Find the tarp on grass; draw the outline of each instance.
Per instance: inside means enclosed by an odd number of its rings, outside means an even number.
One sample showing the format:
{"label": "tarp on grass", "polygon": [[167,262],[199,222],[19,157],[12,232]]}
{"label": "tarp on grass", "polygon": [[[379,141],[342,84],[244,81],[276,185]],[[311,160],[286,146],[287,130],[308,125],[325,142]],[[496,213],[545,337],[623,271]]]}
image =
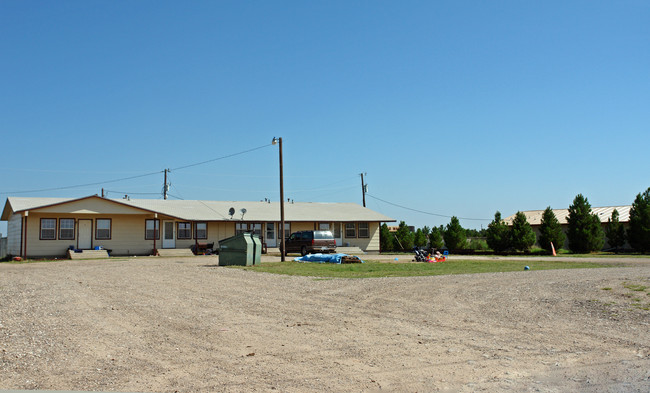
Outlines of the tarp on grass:
{"label": "tarp on grass", "polygon": [[344,257],[351,258],[355,258],[361,263],[365,263],[356,256],[350,256],[346,254],[341,253],[335,254],[323,254],[319,253],[317,254],[309,254],[305,256],[295,258],[294,261],[299,262],[305,262],[328,263],[332,263],[339,264],[343,263]]}

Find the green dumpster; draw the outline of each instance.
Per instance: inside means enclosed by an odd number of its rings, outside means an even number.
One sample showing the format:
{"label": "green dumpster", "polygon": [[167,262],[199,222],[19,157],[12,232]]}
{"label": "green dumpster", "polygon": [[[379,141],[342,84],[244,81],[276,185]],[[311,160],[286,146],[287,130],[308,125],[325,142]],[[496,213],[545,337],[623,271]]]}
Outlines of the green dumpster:
{"label": "green dumpster", "polygon": [[244,266],[258,266],[261,262],[261,242],[259,236],[249,233],[244,233],[219,241],[219,266],[235,265]]}

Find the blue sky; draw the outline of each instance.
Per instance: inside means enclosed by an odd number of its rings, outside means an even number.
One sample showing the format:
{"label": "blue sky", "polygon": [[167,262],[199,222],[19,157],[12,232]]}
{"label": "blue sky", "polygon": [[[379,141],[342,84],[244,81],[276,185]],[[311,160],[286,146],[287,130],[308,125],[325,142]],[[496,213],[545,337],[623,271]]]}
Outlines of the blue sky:
{"label": "blue sky", "polygon": [[[451,215],[486,220],[460,220],[463,227],[485,228],[498,209],[505,217],[519,210],[568,207],[579,192],[595,206],[631,204],[636,194],[648,188],[650,103],[650,3],[643,1],[237,1],[4,1],[0,2],[0,128],[3,156],[0,196],[41,196],[80,197],[108,190],[108,197],[162,198],[163,170],[216,160],[170,172],[171,196],[184,199],[239,200],[279,199],[278,148],[270,143],[275,135],[283,138],[285,197],[298,201],[361,203],[361,172],[366,173],[368,207],[417,227],[447,224]],[[109,181],[152,173],[131,180]],[[68,188],[92,182],[99,185]]]}

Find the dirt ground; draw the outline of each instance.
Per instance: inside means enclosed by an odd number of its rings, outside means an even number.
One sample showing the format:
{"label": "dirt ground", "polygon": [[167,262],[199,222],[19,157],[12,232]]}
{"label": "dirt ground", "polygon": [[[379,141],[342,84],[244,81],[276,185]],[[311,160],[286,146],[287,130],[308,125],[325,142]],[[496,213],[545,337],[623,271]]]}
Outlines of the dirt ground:
{"label": "dirt ground", "polygon": [[283,276],[218,267],[218,256],[187,258],[143,258],[15,264],[0,263],[0,389],[148,392],[437,392],[511,391],[556,392],[648,392],[650,388],[650,331],[649,290],[639,290],[650,285],[650,260],[629,263],[634,267],[544,271],[428,277],[364,279],[323,279]]}

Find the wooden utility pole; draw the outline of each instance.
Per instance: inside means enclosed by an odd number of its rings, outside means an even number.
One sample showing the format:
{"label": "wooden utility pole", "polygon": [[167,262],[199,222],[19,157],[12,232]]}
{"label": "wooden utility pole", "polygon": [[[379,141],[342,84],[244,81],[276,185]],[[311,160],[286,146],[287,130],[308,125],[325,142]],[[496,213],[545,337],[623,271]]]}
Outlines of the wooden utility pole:
{"label": "wooden utility pole", "polygon": [[282,140],[281,136],[278,138],[274,137],[272,141],[272,145],[279,144],[279,166],[280,188],[280,227],[281,225],[280,232],[281,240],[280,244],[281,260],[283,263],[285,260],[285,224],[284,201],[283,176],[283,163]]}
{"label": "wooden utility pole", "polygon": [[169,170],[170,169],[165,169],[164,172],[164,181],[163,194],[164,200],[167,200],[168,185],[167,180],[167,174]]}
{"label": "wooden utility pole", "polygon": [[363,207],[366,207],[365,192],[366,194],[366,186],[364,182],[364,173],[362,173],[360,174],[361,178],[362,189],[363,203]]}

